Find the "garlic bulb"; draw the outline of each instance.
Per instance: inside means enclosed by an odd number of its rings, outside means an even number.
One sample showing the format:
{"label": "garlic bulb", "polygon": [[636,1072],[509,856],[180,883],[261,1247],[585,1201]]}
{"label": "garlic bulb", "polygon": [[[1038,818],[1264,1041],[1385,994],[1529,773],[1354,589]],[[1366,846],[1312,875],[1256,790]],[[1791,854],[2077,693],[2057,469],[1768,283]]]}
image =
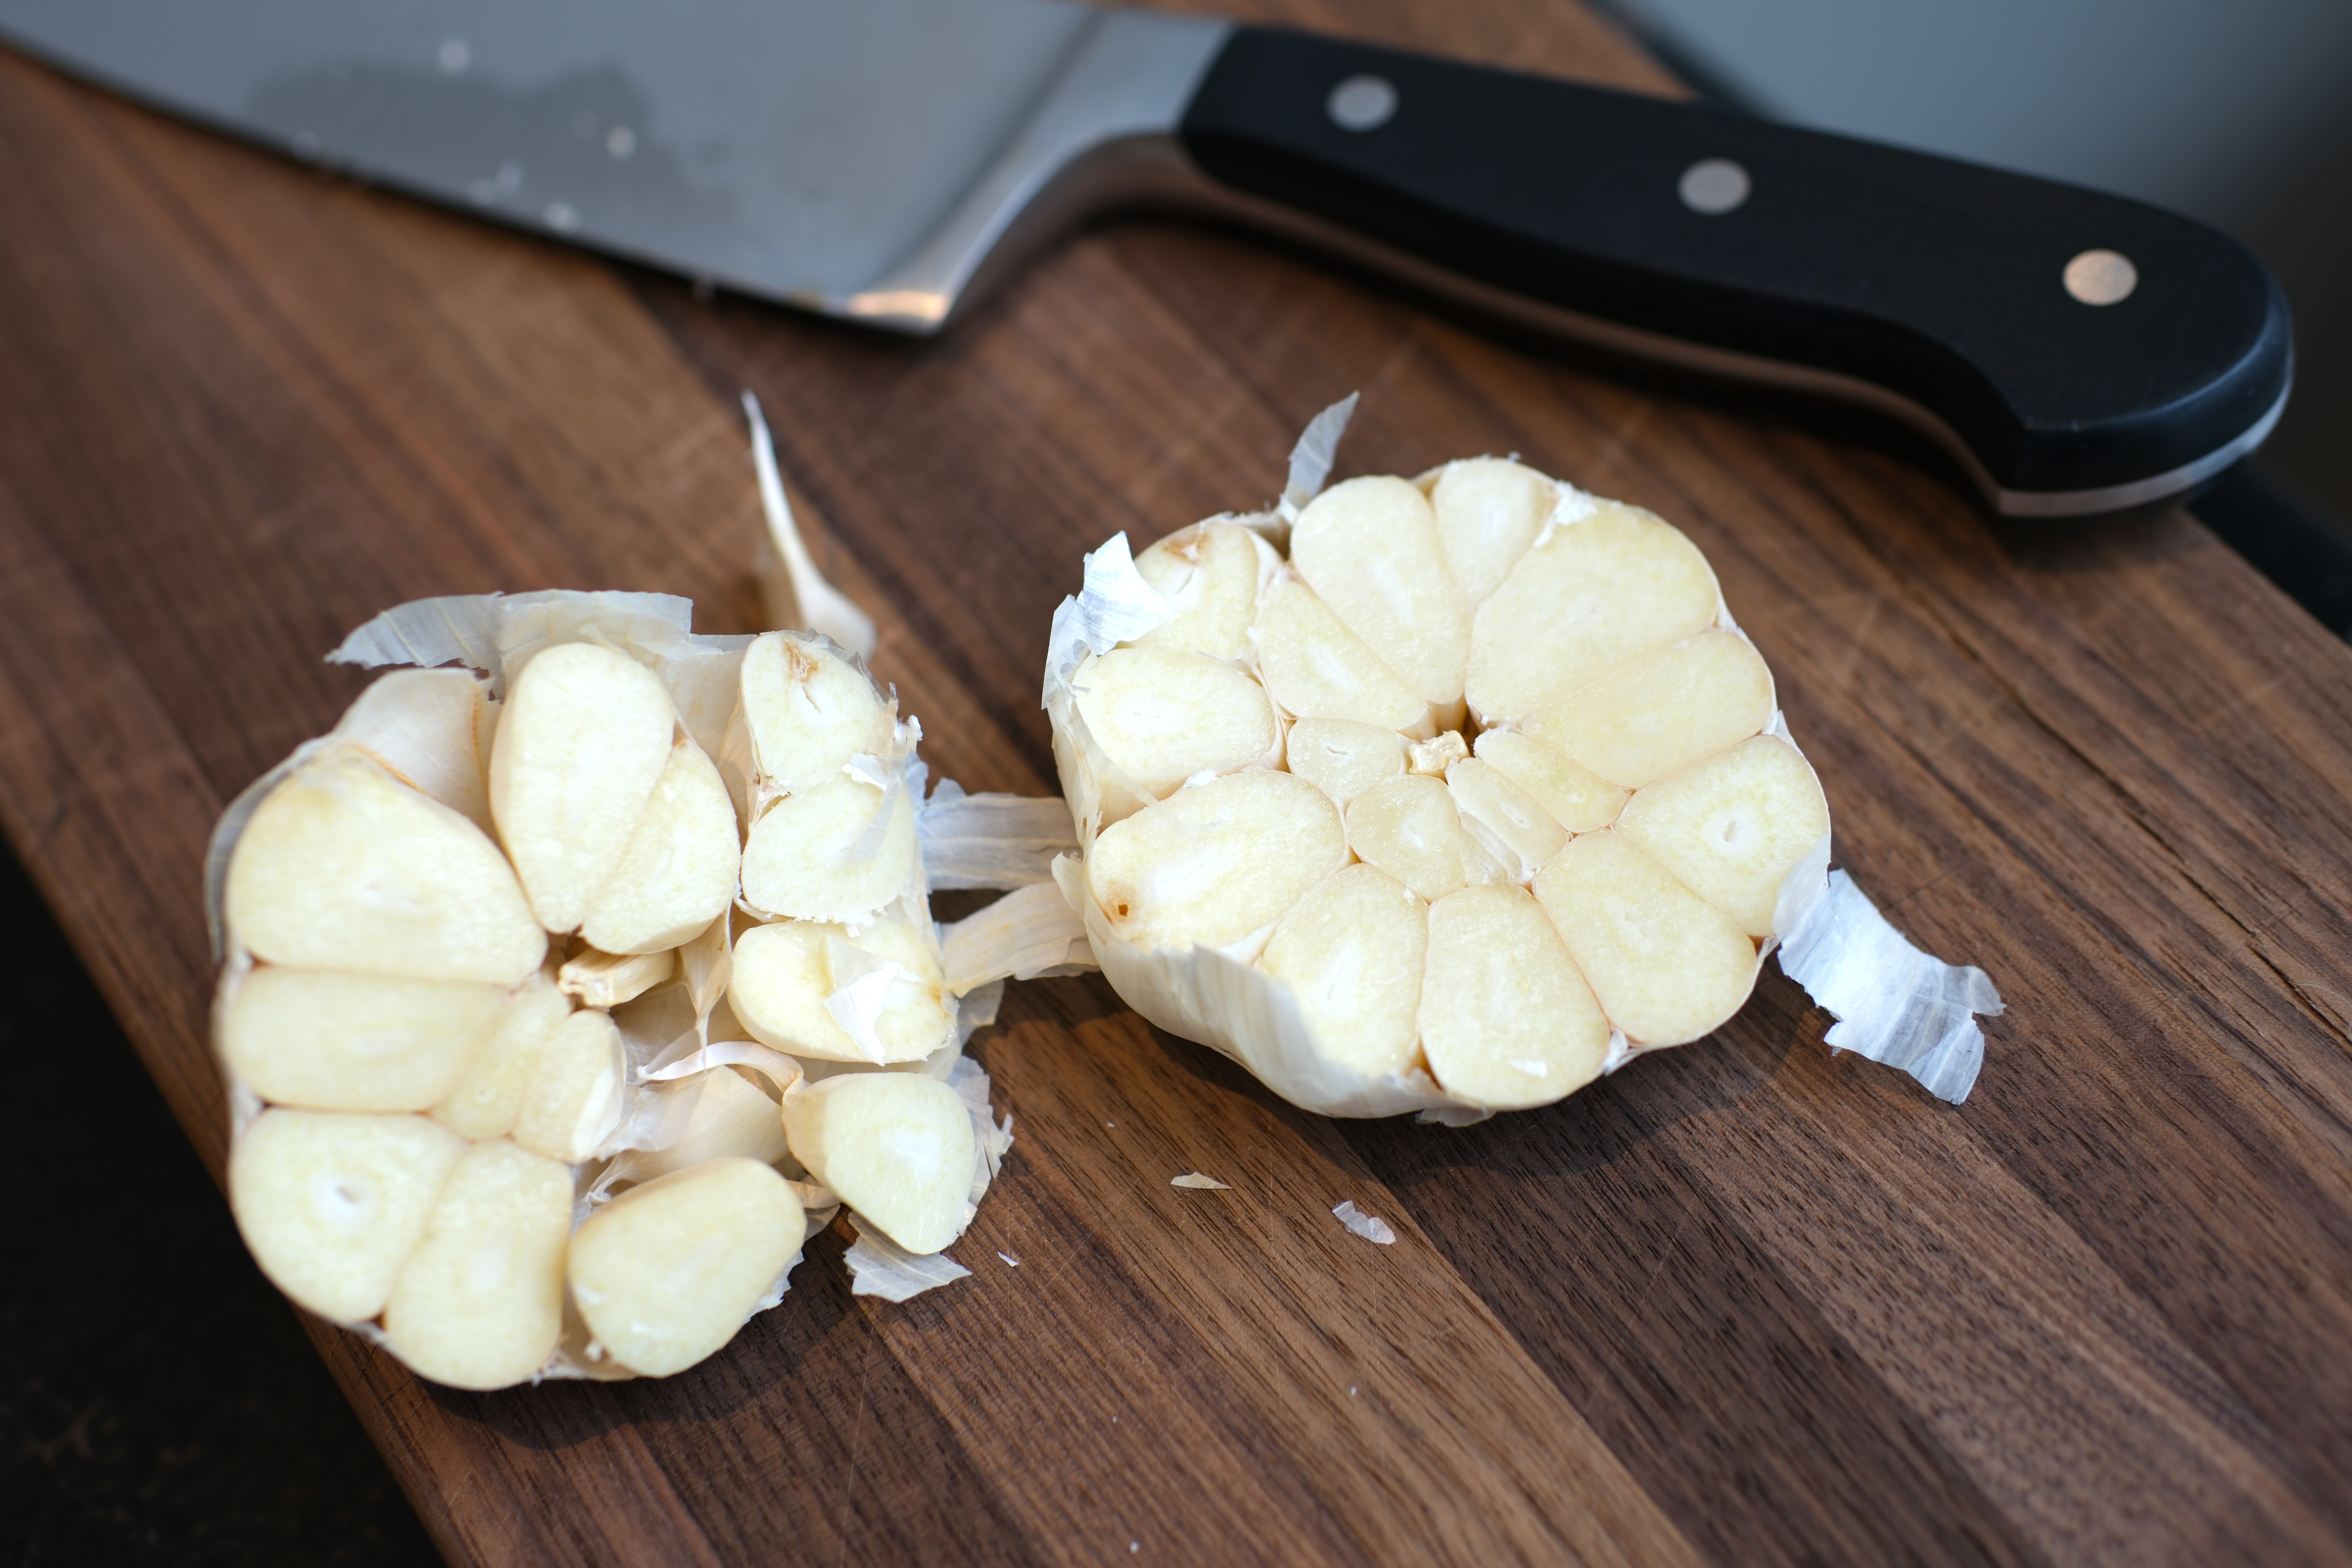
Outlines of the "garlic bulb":
{"label": "garlic bulb", "polygon": [[1102,969],[1125,999],[1161,1028],[1223,1049],[1301,1107],[1339,1116],[1423,1112],[1449,1122],[1555,1101],[1643,1052],[1700,1039],[1739,1009],[1775,944],[1799,942],[1811,964],[1790,972],[1849,1018],[1831,1041],[1906,1068],[1950,1100],[1964,1097],[1983,1047],[1971,1014],[2000,1009],[1989,982],[1917,953],[1843,879],[1827,879],[1831,822],[1821,785],[1780,720],[1769,669],[1731,618],[1706,558],[1680,531],[1641,509],[1594,497],[1510,459],[1468,458],[1410,479],[1371,476],[1321,489],[1353,398],[1318,417],[1294,455],[1290,487],[1275,511],[1210,518],[1130,556],[1123,535],[1087,558],[1086,588],[1055,619],[1044,697],[1080,852],[1053,868]]}
{"label": "garlic bulb", "polygon": [[[995,994],[950,994],[918,838],[920,731],[851,651],[814,632],[696,637],[686,601],[653,595],[545,593],[419,601],[377,616],[331,657],[345,663],[470,666],[394,670],[374,681],[329,735],[305,745],[234,803],[215,833],[206,892],[223,967],[214,1031],[235,1118],[228,1184],[234,1214],[263,1271],[299,1304],[372,1337],[427,1378],[475,1389],[560,1376],[667,1375],[714,1353],[752,1313],[780,1301],[808,1231],[846,1204],[903,1264],[896,1298],[956,1276],[937,1252],[963,1233],[1012,1137],[990,1117],[986,1075],[960,1053]],[[764,485],[794,599],[855,633],[864,617],[812,575],[761,439]]]}

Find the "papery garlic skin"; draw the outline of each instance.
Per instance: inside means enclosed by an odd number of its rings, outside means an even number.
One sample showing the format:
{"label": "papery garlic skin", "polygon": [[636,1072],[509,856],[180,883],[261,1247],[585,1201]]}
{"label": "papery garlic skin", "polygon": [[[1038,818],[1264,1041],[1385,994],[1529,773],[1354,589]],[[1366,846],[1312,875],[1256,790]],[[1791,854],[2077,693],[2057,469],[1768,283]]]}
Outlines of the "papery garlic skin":
{"label": "papery garlic skin", "polygon": [[[1295,1104],[1336,1115],[1423,1110],[1453,1120],[1552,1102],[1643,1051],[1701,1038],[1745,1003],[1766,952],[1821,897],[1830,821],[1820,784],[1780,722],[1770,670],[1730,618],[1706,558],[1677,529],[1639,508],[1591,497],[1513,460],[1475,458],[1406,479],[1358,478],[1315,494],[1346,409],[1328,410],[1294,456],[1293,483],[1276,513],[1199,523],[1129,560],[1123,539],[1088,559],[1086,592],[1056,616],[1044,694],[1082,856],[1059,878],[1108,978],[1151,1022],[1233,1055]],[[1150,684],[1180,654],[1222,658],[1234,684],[1255,677],[1286,724],[1277,762],[1168,731],[1145,748],[1104,737],[1125,723],[1111,710],[1171,716],[1203,705]],[[1166,757],[1202,763],[1172,788]],[[1244,651],[1229,633],[1254,603]]]}

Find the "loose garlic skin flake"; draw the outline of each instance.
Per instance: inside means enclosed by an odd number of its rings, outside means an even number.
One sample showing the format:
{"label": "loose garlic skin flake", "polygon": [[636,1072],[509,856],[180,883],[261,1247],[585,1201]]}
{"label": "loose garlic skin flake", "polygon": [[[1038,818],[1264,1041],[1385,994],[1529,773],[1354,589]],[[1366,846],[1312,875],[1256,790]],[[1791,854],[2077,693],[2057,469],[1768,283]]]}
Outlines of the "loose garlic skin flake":
{"label": "loose garlic skin flake", "polygon": [[[1210,521],[1147,549],[1122,578],[1117,552],[1089,558],[1087,595],[1057,617],[1045,693],[1084,862],[1058,876],[1112,984],[1153,1023],[1228,1052],[1296,1104],[1336,1115],[1384,1115],[1418,1109],[1454,1119],[1557,1101],[1645,1049],[1695,1040],[1727,1019],[1749,994],[1788,880],[1825,858],[1829,817],[1812,772],[1779,728],[1770,671],[1726,613],[1708,563],[1681,531],[1640,509],[1591,497],[1514,461],[1476,458],[1407,479],[1358,478],[1313,494],[1328,446],[1294,476],[1281,513]],[[1287,729],[1276,763],[1201,734],[1187,751],[1171,716],[1190,710],[1171,659],[1197,646],[1235,686],[1255,677]],[[1151,767],[1106,740],[1105,687],[1130,710],[1171,715]],[[1255,593],[1246,651],[1198,627],[1233,626]]]}

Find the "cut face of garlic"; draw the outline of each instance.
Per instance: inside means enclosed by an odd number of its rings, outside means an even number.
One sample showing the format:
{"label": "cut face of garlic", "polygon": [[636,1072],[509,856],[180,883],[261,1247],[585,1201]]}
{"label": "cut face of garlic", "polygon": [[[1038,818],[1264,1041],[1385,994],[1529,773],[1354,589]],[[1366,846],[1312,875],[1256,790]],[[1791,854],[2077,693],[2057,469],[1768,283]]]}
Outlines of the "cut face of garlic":
{"label": "cut face of garlic", "polygon": [[625,857],[646,803],[671,760],[677,717],[671,699],[656,675],[625,653],[589,642],[551,647],[533,658],[516,679],[499,725],[491,757],[489,793],[492,814],[536,915],[548,931],[577,931]]}
{"label": "cut face of garlic", "polygon": [[526,905],[513,871],[488,838],[466,817],[397,782],[354,749],[331,748],[300,766],[268,795],[247,823],[226,880],[226,917],[245,946],[262,960],[307,968],[512,985],[538,968],[547,942]]}
{"label": "cut face of garlic", "polygon": [[775,801],[753,825],[742,859],[742,897],[754,909],[790,918],[842,922],[863,921],[905,889],[916,873],[917,844],[911,799],[904,789],[887,789],[854,778],[837,777]]}
{"label": "cut face of garlic", "polygon": [[696,935],[730,906],[737,889],[740,842],[733,804],[718,770],[691,737],[680,733],[640,813],[618,863],[594,897],[582,922],[581,932],[592,946],[613,954],[649,954],[675,948]]}
{"label": "cut face of garlic", "polygon": [[756,925],[737,942],[728,997],[737,1017],[756,1040],[803,1058],[887,1064],[919,1060],[936,1051],[953,1033],[954,1020],[944,995],[941,960],[930,933],[908,921],[886,920],[853,935],[843,926],[811,921]]}
{"label": "cut face of garlic", "polygon": [[461,1388],[495,1389],[526,1380],[545,1363],[562,1334],[564,1262],[572,1221],[572,1179],[567,1166],[501,1141],[475,1143],[456,1163],[435,1199],[423,1237],[402,1268],[384,1309],[384,1328],[393,1349],[413,1368],[436,1381]]}
{"label": "cut face of garlic", "polygon": [[507,995],[494,1027],[473,1054],[462,1075],[431,1111],[435,1120],[468,1139],[500,1138],[512,1129],[544,1045],[571,1012],[572,1001],[541,973]]}
{"label": "cut face of garlic", "polygon": [[1091,662],[1076,702],[1097,744],[1118,773],[1157,798],[1195,775],[1274,764],[1281,755],[1281,730],[1264,689],[1248,674],[1206,655],[1139,646],[1116,650]]}
{"label": "cut face of garlic", "polygon": [[512,1136],[522,1148],[568,1164],[584,1161],[615,1127],[620,1116],[625,1065],[621,1037],[608,1014],[592,1009],[570,1014],[541,1047],[519,1105]]}
{"label": "cut face of garlic", "polygon": [[886,755],[892,750],[895,713],[870,677],[823,639],[788,633],[768,633],[755,639],[744,656],[741,677],[743,714],[749,728],[754,764],[779,793],[799,793],[839,775],[856,755]]}
{"label": "cut face of garlic", "polygon": [[701,1362],[731,1338],[803,1245],[806,1214],[773,1167],[751,1158],[723,1158],[701,1163],[629,1189],[591,1216],[571,1242],[568,1268],[573,1300],[600,1346],[625,1365],[647,1375],[668,1375]]}
{"label": "cut face of garlic", "polygon": [[[1364,477],[1313,494],[1346,410],[1335,407],[1304,438],[1279,514],[1198,524],[1128,563],[1123,538],[1088,558],[1086,592],[1056,616],[1044,693],[1083,858],[1055,868],[1105,975],[1145,1017],[1232,1055],[1298,1105],[1336,1114],[1378,1116],[1417,1108],[1448,1117],[1549,1103],[1647,1049],[1696,1040],[1732,1016],[1751,991],[1766,943],[1796,931],[1824,893],[1829,821],[1819,783],[1778,721],[1770,671],[1725,611],[1712,570],[1682,532],[1641,509],[1589,496],[1513,460],[1469,458],[1408,480]],[[1236,690],[1253,674],[1287,727],[1278,760],[1225,771],[1256,739],[1227,744],[1181,658],[1208,655]],[[1812,963],[1848,983],[1836,942],[1808,935]],[[1118,712],[1151,715],[1150,748],[1125,739]],[[1908,1041],[1899,1050],[1942,1062],[1953,1053]],[[1229,635],[1254,601],[1246,648]],[[1290,519],[1287,562],[1267,542]]]}
{"label": "cut face of garlic", "polygon": [[915,1074],[862,1073],[830,1077],[787,1096],[782,1117],[792,1152],[817,1180],[839,1194],[843,1202],[910,1253],[934,1253],[956,1239],[966,1225],[976,1148],[970,1111],[953,1088]]}
{"label": "cut face of garlic", "polygon": [[257,970],[236,992],[221,1020],[221,1042],[231,1067],[256,1092],[274,1103],[323,1110],[425,1110],[453,1091],[507,1005],[506,988],[477,982],[421,980],[270,965]]}

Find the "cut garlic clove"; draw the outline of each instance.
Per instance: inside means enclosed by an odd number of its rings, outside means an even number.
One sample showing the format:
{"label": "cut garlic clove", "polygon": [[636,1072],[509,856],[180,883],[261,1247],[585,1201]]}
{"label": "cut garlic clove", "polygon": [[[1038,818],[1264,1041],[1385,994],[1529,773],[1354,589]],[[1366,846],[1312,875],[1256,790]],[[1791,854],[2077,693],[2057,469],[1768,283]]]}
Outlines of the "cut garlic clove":
{"label": "cut garlic clove", "polygon": [[590,946],[564,963],[558,971],[558,988],[588,1007],[611,1010],[675,978],[677,955],[673,948],[647,954],[624,955],[599,951]]}
{"label": "cut garlic clove", "polygon": [[1547,702],[1526,717],[1523,727],[1528,736],[1624,788],[1635,789],[1675,773],[1763,731],[1774,709],[1773,680],[1761,657],[1743,636],[1714,629],[1622,662]]}
{"label": "cut garlic clove", "polygon": [[733,803],[716,766],[691,738],[681,733],[642,812],[620,861],[595,897],[581,925],[582,935],[594,947],[614,955],[657,952],[690,940],[730,906],[736,891],[740,862],[740,841]]}
{"label": "cut garlic clove", "polygon": [[1770,936],[1780,889],[1788,873],[1811,852],[1830,828],[1826,802],[1815,773],[1793,747],[1772,736],[1759,735],[1640,790],[1621,816],[1616,830],[1644,850],[1679,881],[1727,913],[1753,938]]}
{"label": "cut garlic clove", "polygon": [[1600,500],[1590,515],[1551,529],[1527,551],[1499,589],[1479,608],[1474,625],[1467,690],[1471,709],[1487,724],[1522,717],[1546,700],[1625,658],[1696,635],[1716,621],[1720,600],[1715,577],[1696,547],[1678,531],[1644,510]]}
{"label": "cut garlic clove", "polygon": [[1072,679],[1077,708],[1092,737],[1118,774],[1158,798],[1199,773],[1226,773],[1246,766],[1267,766],[1280,760],[1283,734],[1265,690],[1246,672],[1202,654],[1131,646],[1087,660]]}
{"label": "cut garlic clove", "polygon": [[608,1015],[593,1009],[572,1013],[550,1036],[539,1052],[519,1108],[512,1136],[523,1148],[569,1164],[587,1159],[620,1122],[625,1059],[621,1035]]}
{"label": "cut garlic clove", "polygon": [[[772,916],[858,923],[907,890],[916,870],[917,841],[910,795],[904,788],[884,790],[856,779],[838,777],[775,802],[753,825],[742,860],[742,896],[749,905]],[[877,825],[879,812],[889,814]]]}
{"label": "cut garlic clove", "polygon": [[1308,891],[1279,921],[1255,967],[1291,989],[1321,1055],[1346,1070],[1374,1078],[1407,1072],[1416,1051],[1426,936],[1426,908],[1401,881],[1369,864],[1344,867]]}
{"label": "cut garlic clove", "polygon": [[1448,789],[1465,823],[1475,822],[1518,859],[1514,880],[1520,879],[1555,855],[1568,840],[1568,832],[1538,802],[1492,763],[1471,757],[1454,761],[1444,773]]}
{"label": "cut garlic clove", "polygon": [[781,1174],[750,1157],[712,1160],[629,1189],[591,1215],[572,1238],[567,1272],[573,1300],[596,1342],[623,1365],[646,1375],[665,1376],[695,1365],[724,1345],[772,1289],[805,1238],[806,1215]]}
{"label": "cut garlic clove", "polygon": [[487,1391],[526,1381],[546,1363],[562,1335],[565,1258],[573,1204],[572,1175],[565,1166],[500,1140],[475,1144],[455,1165],[436,1197],[422,1239],[401,1269],[384,1310],[384,1329],[395,1353],[418,1373],[450,1386]]}
{"label": "cut garlic clove", "polygon": [[916,1254],[936,1253],[957,1238],[967,1220],[976,1148],[971,1112],[955,1090],[939,1080],[911,1073],[855,1072],[830,1077],[788,1097],[782,1117],[792,1152],[816,1179],[900,1247]]}
{"label": "cut garlic clove", "polygon": [[1291,531],[1291,562],[1299,574],[1352,632],[1432,707],[1447,709],[1462,700],[1470,652],[1471,608],[1447,563],[1431,503],[1411,483],[1392,477],[1361,477],[1326,489],[1301,511]]}
{"label": "cut garlic clove", "polygon": [[1612,1021],[1637,1046],[1656,1047],[1684,1044],[1705,1036],[1735,1014],[1751,991],[1759,964],[1756,944],[1730,917],[1685,887],[1626,837],[1613,829],[1576,838],[1534,879],[1534,892]]}
{"label": "cut garlic clove", "polygon": [[423,1110],[452,1091],[507,1006],[507,988],[478,982],[447,982],[264,965],[246,976],[221,1017],[221,1046],[231,1069],[248,1088],[269,1102],[317,1110],[367,1111]]}
{"label": "cut garlic clove", "polygon": [[1450,462],[1441,468],[1430,491],[1430,501],[1445,557],[1460,589],[1472,605],[1481,605],[1496,591],[1538,533],[1556,505],[1557,486],[1544,475],[1512,460],[1481,458]]}
{"label": "cut garlic clove", "polygon": [[1405,743],[1394,731],[1345,720],[1306,718],[1293,721],[1286,738],[1286,766],[1293,773],[1317,785],[1344,806],[1370,786],[1404,772]]}
{"label": "cut garlic clove", "polygon": [[853,937],[840,925],[811,921],[777,922],[752,927],[738,939],[728,998],[737,1018],[756,1040],[791,1055],[830,1060],[886,1064],[920,1060],[952,1036],[953,1019],[946,1003],[940,956],[922,931],[906,921],[885,919]]}
{"label": "cut garlic clove", "polygon": [[1146,950],[1226,945],[1270,925],[1307,890],[1344,863],[1349,851],[1340,812],[1331,799],[1311,784],[1286,773],[1255,769],[1191,786],[1102,831],[1087,859],[1090,890],[1118,936]]}
{"label": "cut garlic clove", "polygon": [[1391,875],[1425,901],[1434,901],[1465,886],[1463,830],[1457,810],[1443,780],[1424,774],[1406,774],[1385,781],[1365,792],[1346,808],[1348,847],[1362,860]]}
{"label": "cut garlic clove", "polygon": [[511,1131],[543,1046],[573,1010],[571,1000],[541,972],[508,994],[495,1026],[474,1053],[460,1079],[430,1112],[436,1121],[470,1139],[499,1138]]}
{"label": "cut garlic clove", "polygon": [[1297,717],[1348,720],[1393,731],[1426,734],[1433,730],[1428,704],[1370,648],[1301,581],[1277,577],[1262,595],[1252,635],[1265,690],[1284,710]]}
{"label": "cut garlic clove", "polygon": [[1223,661],[1250,657],[1249,630],[1255,616],[1258,591],[1276,563],[1273,551],[1253,529],[1213,520],[1188,527],[1160,540],[1133,560],[1137,571],[1175,614],[1169,622],[1136,639],[1132,646],[1198,653]]}
{"label": "cut garlic clove", "polygon": [[565,933],[577,929],[623,858],[650,795],[670,761],[677,715],[658,677],[625,653],[593,643],[566,643],[539,652],[514,680],[493,741],[489,783],[491,811],[535,915],[548,931]]}
{"label": "cut garlic clove", "polygon": [[1470,887],[1430,906],[1426,969],[1419,1016],[1422,1041],[1433,1074],[1449,1095],[1470,1104],[1498,1110],[1553,1103],[1598,1077],[1609,1048],[1610,1021],[1538,902],[1522,888]]}
{"label": "cut garlic clove", "polygon": [[332,748],[286,777],[253,812],[229,861],[225,903],[227,922],[237,941],[264,961],[293,966],[513,984],[539,967],[547,945],[508,863],[487,837],[464,816],[402,784],[357,752]]}
{"label": "cut garlic clove", "polygon": [[1478,737],[1474,749],[1475,757],[1496,767],[1571,834],[1595,831],[1617,819],[1629,793],[1552,750],[1512,731],[1488,731]]}
{"label": "cut garlic clove", "polygon": [[756,638],[744,656],[741,676],[742,710],[751,734],[755,765],[772,788],[796,794],[835,778],[857,755],[888,755],[894,745],[895,706],[877,687],[872,678],[839,651],[805,633],[772,632]]}
{"label": "cut garlic clove", "polygon": [[229,1198],[240,1230],[265,1275],[297,1303],[328,1319],[348,1323],[369,1320],[382,1310],[403,1265],[418,1243],[445,1179],[468,1148],[466,1141],[424,1118],[272,1109],[249,1124],[231,1149]]}

